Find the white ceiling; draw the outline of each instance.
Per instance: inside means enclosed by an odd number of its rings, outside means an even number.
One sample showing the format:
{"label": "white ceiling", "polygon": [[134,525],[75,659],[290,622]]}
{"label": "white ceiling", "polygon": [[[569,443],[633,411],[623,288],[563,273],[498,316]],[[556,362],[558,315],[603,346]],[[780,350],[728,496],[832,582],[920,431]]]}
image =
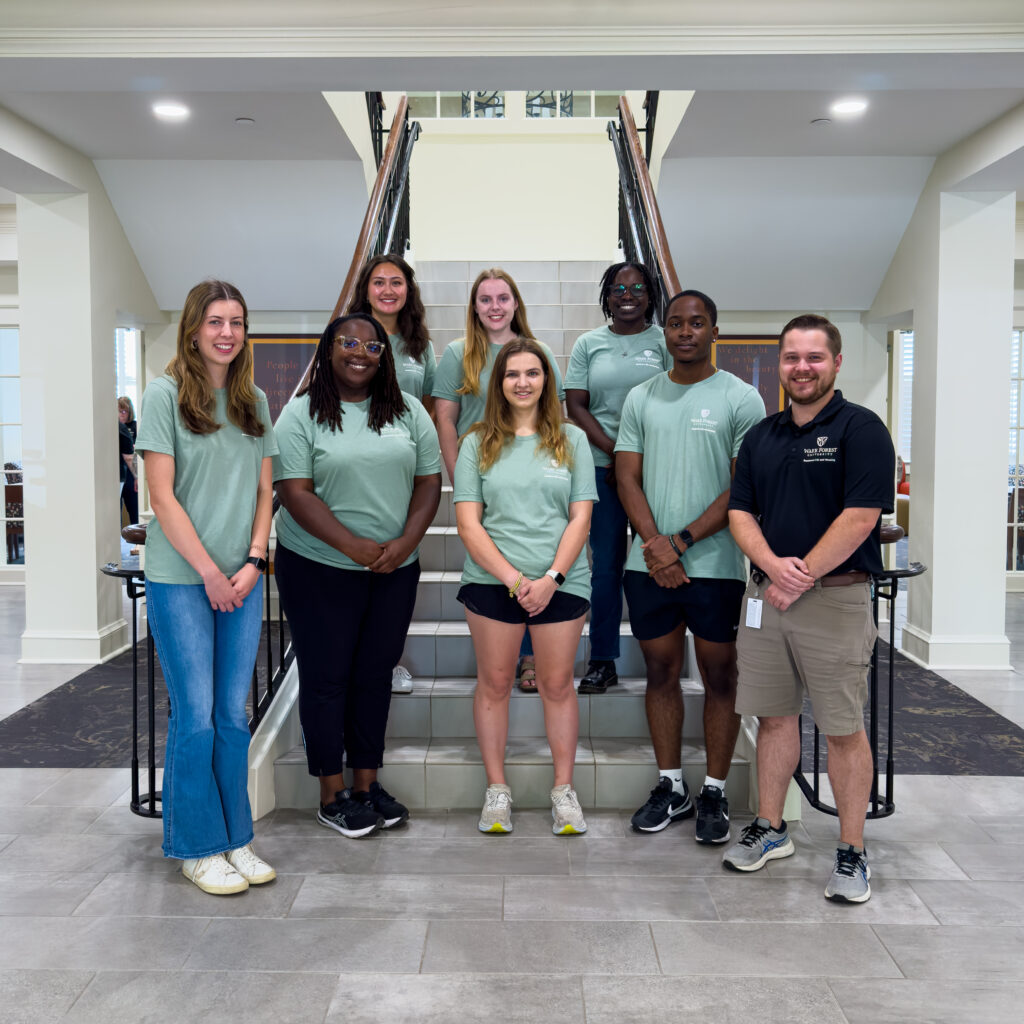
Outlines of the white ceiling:
{"label": "white ceiling", "polygon": [[[857,309],[869,307],[935,156],[1024,101],[1024,4],[1019,0],[916,0],[895,5],[883,0],[722,0],[714,5],[665,0],[624,5],[609,0],[446,2],[323,0],[194,0],[141,4],[134,0],[6,0],[0,50],[0,103],[93,158],[160,304],[171,309],[198,270],[190,244],[212,219],[223,225],[235,279],[287,309],[315,308],[308,299],[331,276],[336,291],[366,198],[356,154],[320,94],[324,91],[456,89],[466,87],[696,90],[696,95],[666,154],[658,190],[677,268],[732,309],[804,308]],[[856,91],[872,103],[861,122],[811,128],[836,95]],[[187,124],[171,127],[155,123],[147,110],[152,99],[170,97],[189,103],[195,113]],[[1024,187],[1024,160],[1019,154],[971,183],[975,187]],[[255,128],[238,128],[238,116],[254,117]]]}

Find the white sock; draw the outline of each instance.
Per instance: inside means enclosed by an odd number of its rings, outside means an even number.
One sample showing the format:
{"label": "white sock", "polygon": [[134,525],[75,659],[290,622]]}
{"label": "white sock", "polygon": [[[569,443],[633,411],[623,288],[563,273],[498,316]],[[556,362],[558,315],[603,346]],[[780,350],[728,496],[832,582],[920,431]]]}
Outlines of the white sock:
{"label": "white sock", "polygon": [[663,777],[667,778],[671,781],[673,790],[681,795],[684,791],[683,774],[682,768],[679,769],[665,770],[659,769],[659,779]]}
{"label": "white sock", "polygon": [[715,779],[709,775],[705,777],[704,786],[708,786],[718,788],[724,795],[726,780],[722,779]]}

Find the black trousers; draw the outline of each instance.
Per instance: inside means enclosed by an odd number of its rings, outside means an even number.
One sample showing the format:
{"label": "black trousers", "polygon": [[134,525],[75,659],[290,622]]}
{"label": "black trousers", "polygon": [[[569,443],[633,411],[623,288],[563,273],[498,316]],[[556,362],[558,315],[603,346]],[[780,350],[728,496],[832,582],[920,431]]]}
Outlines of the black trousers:
{"label": "black trousers", "polygon": [[392,671],[401,657],[413,611],[420,570],[418,561],[387,574],[336,568],[303,557],[278,543],[273,566],[284,613],[288,621],[299,671],[299,710],[310,774],[317,777],[340,774],[346,762],[352,769],[375,769],[382,766],[390,701]]}

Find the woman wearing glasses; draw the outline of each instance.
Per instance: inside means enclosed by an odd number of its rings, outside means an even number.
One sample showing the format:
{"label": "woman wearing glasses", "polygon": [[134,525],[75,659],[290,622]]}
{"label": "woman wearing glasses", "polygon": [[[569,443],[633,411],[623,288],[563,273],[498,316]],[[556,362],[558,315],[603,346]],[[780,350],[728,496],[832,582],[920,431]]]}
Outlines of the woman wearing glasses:
{"label": "woman wearing glasses", "polygon": [[[399,389],[391,347],[384,329],[374,318],[357,312],[331,321],[319,341],[308,383],[283,410],[276,429],[281,454],[274,461],[274,481],[283,507],[278,515],[275,572],[283,608],[289,623],[299,669],[299,707],[309,773],[320,780],[319,823],[353,839],[405,822],[409,811],[376,781],[382,763],[393,670],[402,652],[414,606],[419,575],[418,547],[438,507],[440,492],[440,455],[435,427],[420,401]],[[345,787],[343,766],[352,770],[352,787]]]}
{"label": "woman wearing glasses", "polygon": [[589,667],[579,686],[579,693],[603,693],[618,681],[615,663],[620,654],[619,639],[623,597],[622,584],[627,542],[627,518],[617,494],[613,454],[623,402],[630,389],[672,366],[661,328],[651,324],[659,299],[656,284],[645,265],[633,263],[617,263],[606,269],[600,284],[600,306],[611,323],[581,335],[573,347],[566,374],[566,404],[569,417],[585,431],[594,457],[599,503],[594,507],[589,536],[592,558],[592,582]]}

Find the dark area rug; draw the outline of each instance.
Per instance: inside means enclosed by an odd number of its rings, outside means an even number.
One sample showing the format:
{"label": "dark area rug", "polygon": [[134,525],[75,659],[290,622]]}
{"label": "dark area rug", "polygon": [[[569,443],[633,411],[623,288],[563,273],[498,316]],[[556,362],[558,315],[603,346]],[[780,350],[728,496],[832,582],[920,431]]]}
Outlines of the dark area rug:
{"label": "dark area rug", "polygon": [[[132,653],[128,651],[104,664],[93,667],[0,722],[0,767],[129,768],[131,763]],[[158,660],[155,671],[155,764],[162,765],[167,732],[168,698]],[[139,648],[139,764],[148,764],[148,712],[146,643]],[[267,673],[266,633],[264,629],[256,664],[260,696],[265,692]],[[278,665],[278,628],[275,622],[271,631],[274,665]],[[247,708],[251,718],[251,694]]]}
{"label": "dark area rug", "polygon": [[[893,747],[896,774],[1024,776],[1024,730],[956,686],[897,652],[895,670]],[[888,645],[879,640],[878,758],[877,767],[884,772],[888,731]],[[809,772],[813,765],[813,724],[809,703],[805,701],[802,736],[803,770]],[[823,773],[827,764],[826,740],[820,737],[820,765]]]}

